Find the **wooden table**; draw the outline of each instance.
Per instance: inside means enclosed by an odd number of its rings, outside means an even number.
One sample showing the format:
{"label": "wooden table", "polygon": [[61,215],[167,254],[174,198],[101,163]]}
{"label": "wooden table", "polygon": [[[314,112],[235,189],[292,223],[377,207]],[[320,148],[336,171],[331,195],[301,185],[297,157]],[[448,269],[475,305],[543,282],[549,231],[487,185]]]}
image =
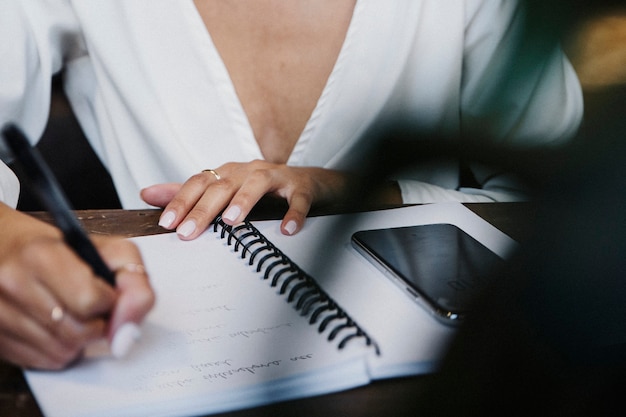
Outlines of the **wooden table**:
{"label": "wooden table", "polygon": [[[377,381],[367,386],[338,393],[296,400],[251,409],[219,414],[223,417],[279,416],[378,416],[415,415],[418,409],[419,400],[426,394],[431,376],[423,376]],[[75,212],[88,232],[95,234],[133,236],[156,234],[167,232],[157,226],[160,210],[86,210]],[[479,203],[466,206],[499,229],[518,241],[522,241],[528,237],[532,227],[535,211],[533,206],[523,203]],[[24,379],[20,369],[0,362],[0,416],[23,417],[42,417],[41,413]],[[46,220],[48,216],[44,213],[33,213],[34,216]],[[268,217],[261,213],[260,218]]]}

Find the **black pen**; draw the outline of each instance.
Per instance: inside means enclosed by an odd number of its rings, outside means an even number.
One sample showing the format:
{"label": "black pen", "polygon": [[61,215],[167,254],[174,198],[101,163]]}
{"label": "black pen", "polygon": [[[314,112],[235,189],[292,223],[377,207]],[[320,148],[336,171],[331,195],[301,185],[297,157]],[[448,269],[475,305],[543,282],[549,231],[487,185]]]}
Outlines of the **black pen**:
{"label": "black pen", "polygon": [[52,217],[57,227],[62,231],[64,239],[68,246],[74,250],[82,260],[92,267],[95,274],[103,279],[112,286],[115,286],[115,275],[102,260],[93,244],[74,215],[71,206],[52,172],[39,152],[31,146],[28,140],[19,128],[13,124],[9,124],[1,130],[6,143],[11,150],[17,162],[22,169],[39,200]]}

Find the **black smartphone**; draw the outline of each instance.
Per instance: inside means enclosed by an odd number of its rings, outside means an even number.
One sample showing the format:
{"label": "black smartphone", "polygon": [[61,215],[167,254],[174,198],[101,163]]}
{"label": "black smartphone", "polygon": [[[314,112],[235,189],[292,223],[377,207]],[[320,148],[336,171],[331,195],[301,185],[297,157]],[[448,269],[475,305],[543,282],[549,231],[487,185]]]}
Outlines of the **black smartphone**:
{"label": "black smartphone", "polygon": [[432,313],[435,317],[448,324],[458,324],[462,322],[469,310],[473,299],[487,284],[489,278],[505,261],[478,241],[453,224],[430,224],[426,225],[359,231],[352,235],[352,243],[354,247],[384,273],[395,282],[413,299]]}

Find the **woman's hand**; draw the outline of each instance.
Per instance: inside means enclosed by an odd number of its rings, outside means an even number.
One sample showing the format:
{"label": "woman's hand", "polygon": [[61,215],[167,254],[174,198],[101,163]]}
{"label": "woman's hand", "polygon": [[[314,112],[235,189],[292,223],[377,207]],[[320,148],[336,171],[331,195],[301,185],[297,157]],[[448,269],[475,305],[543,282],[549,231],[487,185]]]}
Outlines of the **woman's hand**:
{"label": "woman's hand", "polygon": [[135,245],[121,238],[101,237],[94,239],[95,245],[110,268],[116,272],[116,288],[111,287],[93,274],[92,270],[63,242],[61,234],[56,228],[0,204],[0,228],[3,232],[0,238],[0,358],[25,368],[56,369],[63,368],[78,358],[88,344],[106,337],[110,340],[123,323],[140,323],[154,303],[154,294],[149,285],[139,252]]}
{"label": "woman's hand", "polygon": [[141,197],[149,204],[165,208],[158,224],[168,229],[176,229],[181,239],[190,240],[200,235],[223,209],[222,219],[228,224],[233,225],[243,221],[253,207],[264,195],[269,194],[286,199],[289,207],[281,223],[281,233],[292,235],[301,229],[312,204],[342,199],[349,178],[341,172],[319,168],[301,167],[292,167],[282,164],[275,164],[259,160],[246,163],[228,163],[211,171],[207,170],[193,176],[183,184],[161,184],[152,186],[142,190]]}

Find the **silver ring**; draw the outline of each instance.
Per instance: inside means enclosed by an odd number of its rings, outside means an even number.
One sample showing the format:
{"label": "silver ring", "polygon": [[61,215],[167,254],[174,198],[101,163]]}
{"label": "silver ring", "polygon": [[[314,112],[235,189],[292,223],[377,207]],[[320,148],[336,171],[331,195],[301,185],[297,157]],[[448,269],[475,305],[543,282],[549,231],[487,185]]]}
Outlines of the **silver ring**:
{"label": "silver ring", "polygon": [[63,308],[59,306],[55,306],[51,311],[51,312],[50,316],[53,323],[58,323],[62,320],[64,316],[64,312]]}
{"label": "silver ring", "polygon": [[220,180],[221,178],[221,177],[217,171],[212,169],[206,169],[201,172],[209,172],[215,176],[216,180]]}

